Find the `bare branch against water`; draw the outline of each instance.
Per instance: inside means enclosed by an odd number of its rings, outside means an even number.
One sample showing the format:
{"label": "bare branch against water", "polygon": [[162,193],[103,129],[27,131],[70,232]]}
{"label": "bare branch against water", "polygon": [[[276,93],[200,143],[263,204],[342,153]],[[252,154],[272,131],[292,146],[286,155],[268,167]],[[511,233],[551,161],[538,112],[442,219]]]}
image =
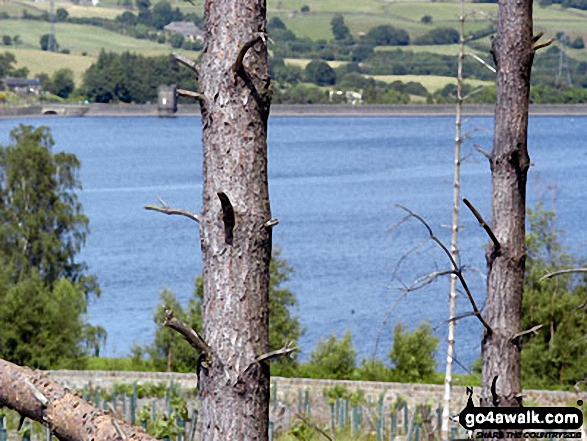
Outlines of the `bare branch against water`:
{"label": "bare branch against water", "polygon": [[573,269],[567,269],[555,271],[547,274],[540,278],[539,281],[541,282],[546,279],[548,279],[561,275],[577,273],[587,273],[587,268],[575,268]]}
{"label": "bare branch against water", "polygon": [[198,215],[194,213],[184,209],[169,207],[163,201],[163,205],[161,206],[150,204],[145,205],[144,209],[152,211],[156,211],[168,215],[178,215],[186,217],[194,221],[199,223],[200,219]]}
{"label": "bare branch against water", "polygon": [[453,272],[459,279],[468,297],[476,316],[486,329],[490,336],[493,332],[488,323],[486,322],[477,306],[464,277],[459,267],[446,246],[440,241],[426,221],[420,216],[409,209],[401,205],[397,205],[397,207],[409,213],[413,217],[420,221],[428,231],[430,239],[432,240],[443,250],[450,260],[453,267]]}
{"label": "bare branch against water", "polygon": [[493,232],[489,226],[480,214],[471,203],[471,202],[464,198],[463,197],[463,201],[473,214],[479,223],[483,228],[486,232],[492,241],[494,245],[494,252],[496,253],[500,251],[501,245]]}

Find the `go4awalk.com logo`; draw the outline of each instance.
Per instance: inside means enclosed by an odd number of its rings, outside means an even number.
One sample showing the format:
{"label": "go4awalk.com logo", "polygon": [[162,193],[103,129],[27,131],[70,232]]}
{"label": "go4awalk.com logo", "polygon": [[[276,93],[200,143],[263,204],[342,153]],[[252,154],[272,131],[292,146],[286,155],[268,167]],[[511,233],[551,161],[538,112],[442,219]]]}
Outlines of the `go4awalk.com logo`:
{"label": "go4awalk.com logo", "polygon": [[[583,413],[579,408],[571,407],[539,407],[527,408],[474,407],[472,397],[472,388],[466,388],[469,395],[468,403],[459,415],[459,423],[466,429],[470,431],[476,431],[474,437],[479,438],[581,438],[582,434],[581,430],[583,423]],[[578,399],[577,406],[582,406],[583,402]]]}

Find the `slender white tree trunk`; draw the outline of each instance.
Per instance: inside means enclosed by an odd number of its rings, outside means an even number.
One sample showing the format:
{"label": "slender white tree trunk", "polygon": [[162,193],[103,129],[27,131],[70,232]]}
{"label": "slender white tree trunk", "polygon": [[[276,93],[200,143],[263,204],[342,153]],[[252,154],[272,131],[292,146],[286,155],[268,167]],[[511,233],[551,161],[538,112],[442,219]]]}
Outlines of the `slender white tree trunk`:
{"label": "slender white tree trunk", "polygon": [[[457,99],[455,129],[455,135],[453,197],[451,248],[451,254],[455,262],[458,262],[458,241],[459,219],[460,185],[461,146],[462,142],[461,130],[462,128],[462,107],[463,103],[462,92],[463,77],[462,74],[465,54],[464,39],[464,24],[465,20],[464,9],[464,0],[460,1],[460,13],[459,17],[460,25],[460,42],[458,60],[457,83]],[[452,378],[455,337],[456,317],[457,276],[453,273],[450,278],[450,291],[449,298],[450,304],[449,315],[446,364],[441,431],[441,436],[443,440],[449,440],[449,423],[452,383]]]}

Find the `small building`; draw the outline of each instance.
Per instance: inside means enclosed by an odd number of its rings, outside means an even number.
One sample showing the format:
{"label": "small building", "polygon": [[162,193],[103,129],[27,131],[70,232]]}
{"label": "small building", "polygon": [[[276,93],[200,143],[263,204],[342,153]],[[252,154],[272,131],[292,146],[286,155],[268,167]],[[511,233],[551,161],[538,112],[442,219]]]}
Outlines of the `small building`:
{"label": "small building", "polygon": [[31,94],[34,95],[40,95],[42,89],[40,80],[38,78],[30,79],[25,78],[5,77],[3,81],[4,85],[7,90],[11,90],[18,94],[25,95]]}
{"label": "small building", "polygon": [[161,117],[174,117],[177,110],[177,93],[175,85],[160,85],[158,88],[158,115]]}
{"label": "small building", "polygon": [[204,40],[204,35],[203,31],[198,28],[193,22],[189,21],[180,21],[176,22],[172,22],[164,27],[164,31],[170,34],[178,33],[184,36],[184,38],[191,40],[191,41]]}

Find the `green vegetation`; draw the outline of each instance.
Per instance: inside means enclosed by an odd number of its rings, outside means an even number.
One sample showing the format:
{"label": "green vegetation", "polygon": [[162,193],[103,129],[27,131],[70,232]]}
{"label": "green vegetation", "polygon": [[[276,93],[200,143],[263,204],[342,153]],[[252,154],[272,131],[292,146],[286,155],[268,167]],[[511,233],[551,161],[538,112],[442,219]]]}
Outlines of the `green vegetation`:
{"label": "green vegetation", "polygon": [[[361,89],[351,89],[344,77],[346,72],[383,79],[390,76],[407,76],[398,80],[404,83],[418,81],[428,90],[424,95],[404,95],[378,87],[383,95],[362,100],[369,103],[452,102],[451,89],[442,90],[446,83],[436,87],[432,78],[453,77],[456,70],[459,6],[457,2],[417,3],[409,1],[391,3],[378,0],[359,2],[325,0],[315,4],[306,4],[299,0],[282,0],[268,5],[269,18],[268,31],[274,43],[270,47],[275,66],[274,85],[277,91],[275,102],[304,103],[342,102],[330,98],[329,92],[361,92]],[[167,54],[173,50],[196,51],[203,47],[179,34],[164,34],[161,29],[171,21],[188,20],[201,27],[202,3],[173,5],[168,1],[135,1],[127,0],[115,2],[107,0],[96,8],[58,2],[57,40],[68,56],[37,50],[40,39],[49,29],[47,6],[26,2],[18,8],[0,9],[2,20],[4,47],[12,45],[19,67],[27,67],[32,74],[52,74],[60,68],[70,68],[74,73],[74,81],[79,88],[83,74],[98,57],[102,49],[118,53],[128,51],[147,57]],[[556,46],[539,52],[535,60],[532,78],[534,88],[533,99],[536,103],[562,102],[567,103],[584,102],[587,77],[583,63],[587,62],[581,12],[573,6],[586,0],[563,0],[564,7],[556,4],[539,8],[535,12],[536,27],[560,38]],[[468,50],[489,62],[490,39],[493,29],[490,22],[478,19],[466,23]],[[144,102],[154,89],[149,85],[149,93],[125,84],[125,93],[93,94],[89,99],[100,101]],[[336,77],[321,64],[320,69],[328,78],[323,79],[301,73],[291,65],[312,61],[326,62],[333,70],[347,63],[358,63],[359,69],[343,72],[336,71]],[[494,75],[477,61],[467,56],[464,73],[473,82],[485,81],[489,84],[494,81]],[[560,56],[558,47],[564,44],[570,57],[572,86],[557,76]],[[477,3],[474,9],[484,14],[496,14],[496,3]],[[474,95],[473,102],[491,102],[494,93],[489,91]],[[22,17],[27,19],[15,21],[11,18]]]}
{"label": "green vegetation", "polygon": [[168,57],[160,57],[148,58],[127,52],[120,54],[101,51],[97,61],[86,71],[80,91],[89,101],[104,103],[113,101],[143,103],[157,99],[157,87],[161,84],[175,84],[179,87],[190,90],[197,90],[198,84],[196,79],[192,72],[179,66],[176,62],[170,62]]}
{"label": "green vegetation", "polygon": [[[203,280],[200,275],[195,281],[194,296],[190,299],[186,311],[181,305],[172,291],[164,290],[161,294],[161,298],[154,315],[154,321],[157,327],[154,341],[151,345],[144,347],[137,347],[133,348],[135,365],[140,365],[144,354],[150,355],[148,361],[158,371],[195,372],[199,354],[173,330],[163,326],[167,309],[173,310],[174,316],[180,319],[194,329],[202,330],[202,314],[201,309],[203,294]],[[298,319],[292,316],[289,308],[296,307],[297,301],[293,293],[281,285],[289,280],[292,269],[277,251],[273,255],[270,267],[269,298],[269,342],[270,350],[280,349],[288,342],[296,343],[303,331]],[[272,371],[274,375],[285,375],[292,376],[297,366],[297,357],[295,352],[291,358],[280,358],[272,363]]]}
{"label": "green vegetation", "polygon": [[394,374],[403,380],[409,382],[419,382],[431,378],[435,372],[436,368],[436,363],[434,359],[434,354],[437,350],[438,340],[432,333],[432,329],[428,323],[418,325],[420,326],[412,332],[407,332],[401,324],[397,324],[394,330],[394,339],[392,351],[390,353],[390,359],[394,365]]}
{"label": "green vegetation", "polygon": [[76,259],[87,234],[88,219],[84,215],[76,193],[80,186],[76,176],[80,164],[73,154],[51,152],[54,142],[48,128],[21,125],[10,133],[11,144],[0,148],[0,216],[3,225],[0,231],[0,302],[3,306],[0,310],[0,357],[19,364],[37,368],[84,367],[84,339],[104,330],[87,326],[84,317],[88,296],[99,292],[95,277],[86,274],[86,265]]}
{"label": "green vegetation", "polygon": [[555,386],[568,389],[584,379],[587,358],[587,316],[585,309],[587,305],[587,278],[574,275],[563,275],[547,280],[539,281],[545,274],[562,269],[583,266],[581,261],[569,253],[561,244],[561,234],[556,225],[556,212],[546,210],[542,202],[533,209],[528,209],[529,230],[526,237],[527,249],[526,273],[522,312],[522,329],[529,329],[537,325],[543,325],[535,334],[524,338],[522,345],[522,371],[524,382],[532,388],[541,388]]}

